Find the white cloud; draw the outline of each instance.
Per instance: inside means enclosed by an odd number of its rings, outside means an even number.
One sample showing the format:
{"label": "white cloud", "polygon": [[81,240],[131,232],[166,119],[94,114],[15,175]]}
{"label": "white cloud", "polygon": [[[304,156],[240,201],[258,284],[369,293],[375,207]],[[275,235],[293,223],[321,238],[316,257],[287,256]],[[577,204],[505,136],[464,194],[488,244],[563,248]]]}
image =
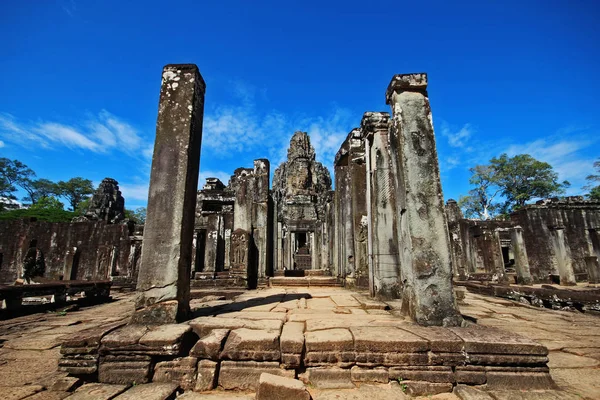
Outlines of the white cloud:
{"label": "white cloud", "polygon": [[581,193],[581,188],[585,183],[585,178],[590,172],[595,159],[581,153],[587,148],[593,144],[596,140],[575,137],[570,139],[562,138],[561,135],[548,138],[538,139],[534,141],[522,144],[514,144],[510,146],[504,151],[507,155],[512,156],[519,154],[528,154],[538,160],[546,162],[550,164],[558,174],[560,180],[567,180],[571,183],[571,187],[567,190],[567,194],[572,195]]}
{"label": "white cloud", "polygon": [[442,120],[441,127],[441,132],[443,136],[447,137],[448,143],[451,147],[460,148],[464,148],[470,152],[471,148],[467,146],[471,137],[475,131],[471,124],[467,123],[463,125],[460,129],[455,129],[455,127],[451,126],[446,122]]}
{"label": "white cloud", "polygon": [[141,154],[145,158],[149,158],[148,149],[151,145],[148,140],[144,139],[136,129],[126,122],[105,110],[101,110],[96,116],[89,116],[79,124],[74,125],[53,121],[23,122],[18,120],[12,115],[5,113],[0,114],[0,136],[5,140],[27,148],[40,147],[49,148],[64,147],[91,151],[97,153],[104,153],[115,150],[131,155]]}
{"label": "white cloud", "polygon": [[1,148],[5,147],[5,143],[4,142],[0,140],[0,148]]}
{"label": "white cloud", "polygon": [[236,97],[241,99],[242,104],[230,105],[222,105],[206,113],[204,122],[203,143],[203,149],[208,149],[219,158],[229,158],[240,152],[251,152],[256,153],[256,157],[268,157],[274,170],[285,159],[290,139],[295,131],[304,131],[308,133],[317,154],[318,160],[330,167],[337,151],[354,124],[358,125],[360,116],[352,115],[350,111],[333,105],[330,114],[308,117],[304,115],[289,115],[276,110],[264,112],[259,111],[255,103],[254,92],[242,85],[234,87]]}
{"label": "white cloud", "polygon": [[149,183],[133,183],[131,184],[119,184],[119,187],[122,193],[122,194],[126,201],[126,206],[128,201],[133,200],[140,200],[146,202],[148,199]]}

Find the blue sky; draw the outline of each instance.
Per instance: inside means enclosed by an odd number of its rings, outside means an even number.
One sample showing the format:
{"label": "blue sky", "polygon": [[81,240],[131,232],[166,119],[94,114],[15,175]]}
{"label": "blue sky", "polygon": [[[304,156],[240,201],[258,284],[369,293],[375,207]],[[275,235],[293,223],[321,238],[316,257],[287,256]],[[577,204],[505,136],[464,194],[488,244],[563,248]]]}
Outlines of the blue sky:
{"label": "blue sky", "polygon": [[197,63],[207,84],[201,177],[216,176],[226,181],[236,167],[252,165],[252,159],[269,157],[273,170],[284,158],[288,142],[295,130],[309,131],[320,161],[330,168],[334,155],[347,133],[359,124],[364,111],[389,111],[383,94],[394,73],[427,72],[445,198],[457,198],[468,191],[469,168],[507,151],[511,155],[526,152],[553,165],[562,178],[573,182],[569,194],[579,194],[594,160],[600,157],[600,27],[600,4],[596,1],[467,1],[461,2],[335,1],[192,1],[186,2],[130,1],[34,0],[25,2],[7,1],[0,4],[0,27],[2,55],[0,59],[0,156],[22,160],[42,177],[61,181],[78,175],[97,182],[108,176],[119,180],[128,208],[145,205],[162,67],[169,63]]}

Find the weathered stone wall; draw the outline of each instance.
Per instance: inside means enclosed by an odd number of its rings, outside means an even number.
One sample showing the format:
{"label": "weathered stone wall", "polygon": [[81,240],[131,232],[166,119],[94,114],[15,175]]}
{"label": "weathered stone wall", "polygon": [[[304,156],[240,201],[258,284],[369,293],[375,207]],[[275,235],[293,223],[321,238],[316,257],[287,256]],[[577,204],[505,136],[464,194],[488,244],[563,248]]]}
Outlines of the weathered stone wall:
{"label": "weathered stone wall", "polygon": [[511,215],[511,221],[523,227],[523,237],[529,261],[532,277],[537,281],[547,281],[550,274],[561,276],[561,283],[568,283],[575,280],[587,280],[587,274],[586,257],[600,254],[600,245],[594,246],[600,226],[600,202],[585,201],[579,197],[574,197],[563,200],[549,200],[541,201],[537,204],[527,206]]}
{"label": "weathered stone wall", "polygon": [[103,221],[95,221],[75,223],[53,223],[37,221],[22,220],[0,221],[0,252],[1,256],[0,284],[12,284],[23,275],[23,260],[31,245],[35,244],[35,247],[43,253],[45,262],[44,279],[85,280],[108,279],[112,276],[131,282],[135,282],[139,268],[141,245],[141,236],[134,235],[125,224],[108,224]]}
{"label": "weathered stone wall", "polygon": [[367,199],[370,203],[370,215],[371,225],[370,230],[371,242],[371,254],[373,287],[372,288],[373,294],[383,298],[399,298],[401,294],[401,276],[397,237],[397,216],[395,196],[396,191],[391,170],[391,158],[388,134],[390,117],[388,113],[374,112],[368,112],[364,114],[361,126],[365,139],[366,146],[369,153],[366,158],[367,178],[369,178],[370,188]]}
{"label": "weathered stone wall", "polygon": [[585,201],[579,197],[573,197],[562,200],[553,199],[540,201],[536,204],[527,206],[513,213],[509,221],[481,220],[460,219],[456,204],[449,201],[446,207],[450,230],[453,255],[455,262],[455,275],[464,278],[471,274],[480,273],[494,274],[498,277],[504,261],[501,252],[506,243],[510,243],[510,260],[514,260],[515,271],[520,282],[551,282],[551,275],[560,277],[560,282],[567,285],[588,279],[588,266],[587,257],[600,255],[600,242],[598,235],[600,228],[600,202]]}

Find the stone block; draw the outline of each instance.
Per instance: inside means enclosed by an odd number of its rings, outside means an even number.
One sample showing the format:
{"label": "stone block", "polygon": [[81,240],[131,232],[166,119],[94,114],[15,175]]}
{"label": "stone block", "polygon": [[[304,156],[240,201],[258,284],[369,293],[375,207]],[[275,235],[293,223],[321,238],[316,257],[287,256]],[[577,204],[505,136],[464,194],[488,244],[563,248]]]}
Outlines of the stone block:
{"label": "stone block", "polygon": [[226,339],[230,331],[229,329],[214,329],[207,335],[198,340],[190,352],[190,356],[197,357],[202,359],[219,360],[219,355],[222,349]]}
{"label": "stone block", "polygon": [[264,361],[274,361],[280,359],[279,333],[273,331],[246,329],[248,328],[239,328],[231,331],[227,339],[220,356],[222,359]]}
{"label": "stone block", "polygon": [[352,335],[348,329],[340,329],[329,329],[309,332],[305,333],[305,344],[307,353],[310,352],[318,352],[322,351],[327,352],[333,352],[337,351],[342,352],[350,352],[354,351],[354,344]]}
{"label": "stone block", "polygon": [[288,322],[283,325],[280,341],[280,345],[281,353],[292,354],[302,354],[304,347],[304,323],[300,322]]}
{"label": "stone block", "polygon": [[369,367],[378,366],[387,366],[389,367],[407,365],[429,365],[429,357],[427,353],[360,353],[356,352],[356,364],[359,366]]}
{"label": "stone block", "polygon": [[485,365],[522,365],[541,366],[545,366],[548,361],[548,357],[542,356],[514,355],[508,354],[469,354],[468,359],[470,364]]}
{"label": "stone block", "polygon": [[413,353],[427,351],[429,347],[428,341],[418,336],[404,330],[393,327],[349,327],[354,339],[354,348],[357,353],[371,352],[376,353],[384,353],[388,352],[401,353]]}
{"label": "stone block", "polygon": [[284,368],[291,369],[296,368],[300,366],[302,361],[302,355],[300,354],[281,354],[281,363]]}
{"label": "stone block", "polygon": [[146,400],[168,400],[173,399],[178,387],[177,383],[148,383],[150,384],[135,385],[124,393],[116,397],[115,400],[137,400],[141,399]]}
{"label": "stone block", "polygon": [[242,328],[263,330],[280,332],[283,324],[282,320],[251,320],[239,318],[227,318],[205,317],[199,317],[188,322],[188,323],[199,337],[206,337],[213,329],[228,329],[230,330]]}
{"label": "stone block", "polygon": [[117,384],[140,384],[150,382],[151,362],[149,358],[143,361],[139,360],[133,361],[121,361],[117,359],[105,360],[101,360],[98,370],[98,381],[102,383]]}
{"label": "stone block", "polygon": [[437,366],[432,367],[428,366],[421,367],[391,367],[389,370],[389,379],[396,380],[402,379],[404,381],[410,380],[411,381],[420,381],[434,383],[454,383],[455,380],[453,372],[451,367]]}
{"label": "stone block", "polygon": [[82,386],[75,391],[69,398],[71,400],[109,400],[124,392],[128,387],[125,385],[113,385],[98,383],[91,383]]}
{"label": "stone block", "polygon": [[388,369],[380,367],[376,368],[362,368],[357,366],[351,367],[351,380],[354,382],[370,382],[389,383],[389,378]]}
{"label": "stone block", "polygon": [[429,356],[429,360],[431,365],[437,365],[452,366],[465,365],[467,362],[467,357],[466,353],[451,353],[441,352],[437,353],[430,352]]}
{"label": "stone block", "polygon": [[466,366],[464,367],[460,366],[456,366],[454,374],[456,383],[463,384],[478,385],[482,385],[486,383],[486,375],[484,367],[476,367]]}
{"label": "stone block", "polygon": [[68,357],[64,356],[59,359],[58,366],[59,371],[64,371],[70,374],[75,375],[83,375],[92,374],[96,372],[98,367],[98,355],[73,355]]}
{"label": "stone block", "polygon": [[50,391],[57,391],[68,392],[72,391],[76,388],[82,384],[82,380],[76,377],[66,376],[68,377],[63,377],[56,380],[49,388]]}
{"label": "stone block", "polygon": [[199,392],[206,391],[214,389],[217,383],[217,375],[219,367],[219,364],[216,362],[208,360],[200,360],[197,366],[197,378],[195,386],[193,390]]}
{"label": "stone block", "polygon": [[113,331],[103,337],[101,341],[102,345],[101,350],[109,351],[114,349],[119,350],[126,350],[130,348],[135,348],[141,338],[150,330],[149,327],[141,325],[128,325]]}
{"label": "stone block", "polygon": [[311,396],[301,381],[267,373],[264,373],[260,376],[258,388],[256,395],[256,400],[278,400],[283,399],[306,400],[310,400]]}
{"label": "stone block", "polygon": [[121,321],[109,324],[100,327],[96,327],[80,331],[69,336],[63,340],[62,347],[71,348],[98,348],[103,337],[112,331],[125,325],[126,321]]}
{"label": "stone block", "polygon": [[406,385],[406,393],[412,396],[428,396],[435,395],[443,393],[448,393],[452,392],[453,388],[453,383],[434,383],[423,381],[402,381],[400,385]]}
{"label": "stone block", "polygon": [[183,357],[170,361],[158,362],[154,369],[154,374],[152,378],[152,382],[172,382],[176,383],[184,390],[189,390],[193,388],[196,383],[196,371],[198,360],[194,357]]}
{"label": "stone block", "polygon": [[303,376],[304,383],[309,383],[314,386],[321,389],[333,389],[354,388],[355,386],[352,382],[350,369],[344,369],[335,367],[327,368],[321,368],[307,368],[305,373]]}
{"label": "stone block", "polygon": [[548,352],[547,348],[529,339],[510,332],[488,327],[478,326],[473,326],[462,328],[448,328],[464,341],[464,348],[467,353],[498,354],[531,355],[547,356]]}
{"label": "stone block", "polygon": [[557,389],[557,388],[549,373],[535,372],[512,372],[486,371],[487,388],[492,389],[499,389],[506,390],[527,388],[528,390],[549,389]]}
{"label": "stone block", "polygon": [[279,362],[234,361],[222,361],[218,377],[218,383],[223,389],[230,390],[256,390],[258,385],[261,373],[268,373],[293,378],[295,377],[295,371],[291,370],[284,370],[279,367]]}
{"label": "stone block", "polygon": [[355,352],[325,351],[316,351],[314,352],[307,352],[304,357],[304,362],[306,366],[328,366],[349,367],[355,364]]}
{"label": "stone block", "polygon": [[171,353],[173,353],[174,348],[178,348],[184,340],[186,334],[191,333],[192,330],[190,326],[186,324],[165,324],[154,327],[139,339],[139,345],[155,349],[163,349]]}
{"label": "stone block", "polygon": [[463,349],[463,340],[447,328],[443,327],[431,326],[427,327],[411,324],[406,324],[398,327],[401,329],[407,331],[422,338],[427,340],[429,343],[429,349],[434,352],[450,352],[448,353],[456,352],[460,353]]}

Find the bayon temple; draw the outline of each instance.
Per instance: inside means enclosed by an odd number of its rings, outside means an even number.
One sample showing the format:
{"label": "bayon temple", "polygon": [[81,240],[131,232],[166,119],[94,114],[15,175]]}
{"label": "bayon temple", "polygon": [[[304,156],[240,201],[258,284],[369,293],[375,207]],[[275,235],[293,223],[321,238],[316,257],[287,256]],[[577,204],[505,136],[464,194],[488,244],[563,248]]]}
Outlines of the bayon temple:
{"label": "bayon temple", "polygon": [[[364,112],[359,126],[349,132],[329,168],[318,161],[308,133],[297,131],[291,136],[286,161],[274,169],[266,158],[234,170],[228,182],[209,177],[198,191],[205,85],[196,65],[167,65],[163,72],[146,222],[141,226],[125,219],[123,199],[116,180],[105,178],[92,198],[87,214],[69,224],[22,220],[0,222],[0,285],[6,316],[28,307],[23,299],[50,296],[60,305],[80,292],[100,304],[112,294],[135,291],[134,305],[122,316],[117,315],[60,339],[60,382],[80,382],[66,391],[88,395],[92,384],[107,399],[143,391],[144,384],[154,384],[163,397],[217,390],[257,391],[257,398],[311,398],[304,384],[318,388],[352,388],[368,383],[396,383],[398,395],[432,395],[450,391],[463,400],[502,389],[545,390],[554,397],[560,394],[548,370],[548,347],[498,326],[484,326],[462,312],[466,293],[497,297],[534,307],[590,313],[600,312],[600,297],[595,290],[575,290],[585,283],[600,284],[600,203],[576,197],[543,200],[516,211],[506,221],[465,220],[455,200],[443,200],[426,73],[394,75],[384,95],[390,112]],[[37,285],[13,285],[25,275]]]}

